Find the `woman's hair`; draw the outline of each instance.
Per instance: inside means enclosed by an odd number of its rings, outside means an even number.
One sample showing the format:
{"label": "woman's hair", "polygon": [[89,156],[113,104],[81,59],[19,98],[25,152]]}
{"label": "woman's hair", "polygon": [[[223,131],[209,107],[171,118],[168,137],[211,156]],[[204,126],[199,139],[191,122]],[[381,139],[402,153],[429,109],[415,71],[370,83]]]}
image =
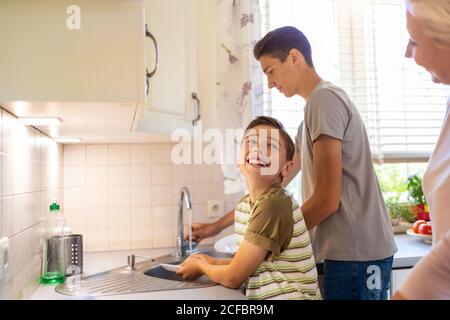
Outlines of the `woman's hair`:
{"label": "woman's hair", "polygon": [[431,37],[437,41],[450,47],[450,0],[406,0],[406,7],[408,12],[415,17],[423,21],[426,28],[426,33]]}
{"label": "woman's hair", "polygon": [[259,116],[251,121],[245,130],[247,131],[254,128],[259,125],[264,125],[269,126],[275,129],[278,129],[279,133],[283,140],[285,145],[286,153],[286,160],[292,161],[295,151],[295,146],[291,138],[280,121],[274,118],[266,116]]}

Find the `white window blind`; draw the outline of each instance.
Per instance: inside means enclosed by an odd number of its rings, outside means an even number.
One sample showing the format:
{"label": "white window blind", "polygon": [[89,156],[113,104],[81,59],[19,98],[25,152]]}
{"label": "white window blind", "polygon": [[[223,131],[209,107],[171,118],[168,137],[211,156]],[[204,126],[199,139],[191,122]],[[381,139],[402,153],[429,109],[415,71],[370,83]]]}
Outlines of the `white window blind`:
{"label": "white window blind", "polygon": [[[428,159],[435,145],[445,113],[447,98],[450,94],[449,88],[432,82],[429,74],[412,60],[403,57],[409,36],[406,27],[404,1],[400,0],[261,0],[263,19],[263,33],[285,25],[293,25],[303,31],[310,41],[312,46],[313,61],[318,72],[324,79],[329,80],[343,87],[352,98],[363,117],[375,160],[381,162],[399,161],[404,162]],[[293,135],[303,118],[303,109],[304,101],[300,98],[287,99],[276,90],[269,91],[266,82],[264,97],[266,114],[279,118]]]}

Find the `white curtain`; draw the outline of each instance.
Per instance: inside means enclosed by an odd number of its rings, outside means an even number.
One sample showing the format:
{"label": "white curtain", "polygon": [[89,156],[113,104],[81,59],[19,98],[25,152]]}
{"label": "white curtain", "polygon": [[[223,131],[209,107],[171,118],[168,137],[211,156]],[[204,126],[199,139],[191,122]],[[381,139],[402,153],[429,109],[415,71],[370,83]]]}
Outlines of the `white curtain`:
{"label": "white curtain", "polygon": [[[218,87],[217,94],[217,112],[219,129],[225,134],[226,129],[244,129],[255,116],[263,114],[263,74],[258,61],[253,57],[253,47],[261,37],[261,15],[258,0],[218,0],[218,50],[217,83]],[[241,192],[248,189],[236,163],[223,163],[221,167],[224,176],[225,194],[231,194]],[[241,142],[238,138],[233,141],[225,140],[227,144],[233,144],[232,150],[237,150]]]}

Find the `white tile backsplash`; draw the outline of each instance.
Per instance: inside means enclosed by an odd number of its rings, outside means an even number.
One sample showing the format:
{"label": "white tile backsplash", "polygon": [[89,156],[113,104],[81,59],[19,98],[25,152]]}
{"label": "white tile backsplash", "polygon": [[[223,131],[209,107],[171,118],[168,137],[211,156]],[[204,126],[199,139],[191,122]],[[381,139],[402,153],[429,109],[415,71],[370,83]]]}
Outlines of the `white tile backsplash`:
{"label": "white tile backsplash", "polygon": [[26,229],[30,226],[35,224],[39,222],[43,212],[41,207],[42,203],[42,197],[43,197],[41,193],[27,193],[18,195],[13,198],[13,234],[17,234]]}
{"label": "white tile backsplash", "polygon": [[86,186],[89,187],[108,186],[108,168],[106,165],[102,166],[98,165],[96,166],[92,165],[88,165],[86,168]]}
{"label": "white tile backsplash", "polygon": [[12,190],[12,194],[18,194],[34,192],[38,191],[40,188],[40,163],[37,161],[31,160],[27,158],[21,158],[17,156],[14,156],[13,161],[13,173]]}
{"label": "white tile backsplash", "polygon": [[173,207],[169,205],[165,205],[167,206],[153,206],[152,209],[153,226],[158,227],[171,227],[174,225],[173,212]]}
{"label": "white tile backsplash", "polygon": [[172,164],[171,158],[171,154],[172,146],[169,144],[154,144],[152,145],[151,146],[151,159],[152,159],[151,163],[154,164]]}
{"label": "white tile backsplash", "polygon": [[76,209],[85,208],[86,204],[86,188],[80,187],[67,187],[65,188],[64,189],[64,207],[70,209]]}
{"label": "white tile backsplash", "polygon": [[140,249],[149,248],[153,247],[153,229],[150,227],[137,227],[131,229],[131,249]]}
{"label": "white tile backsplash", "polygon": [[[70,167],[85,167],[86,184],[84,192],[73,184],[75,172],[69,172],[70,177],[64,189],[68,220],[73,222],[73,228],[86,235],[86,251],[130,249],[174,246],[177,231],[178,205],[181,186],[188,186],[192,196],[194,222],[213,222],[216,218],[207,217],[206,202],[213,199],[225,200],[220,166],[196,165],[174,165],[171,160],[172,144],[135,144],[121,145],[87,145],[75,152],[72,148],[69,153],[64,152],[64,167],[66,171]],[[86,150],[86,160],[81,160],[80,150]],[[73,154],[81,163],[68,159]],[[82,170],[77,169],[78,174],[82,174]],[[67,159],[71,165],[65,164]],[[187,224],[187,215],[184,220]]]}
{"label": "white tile backsplash", "polygon": [[129,207],[130,205],[130,187],[128,186],[111,186],[108,190],[108,206],[111,207]]}
{"label": "white tile backsplash", "polygon": [[73,165],[85,165],[86,163],[86,145],[68,144],[69,145],[64,145],[63,150],[64,148],[64,166]]}
{"label": "white tile backsplash", "polygon": [[152,212],[152,208],[149,206],[146,206],[142,207],[131,207],[130,215],[131,215],[131,229],[146,228],[150,228],[153,226],[152,217],[153,217]]}
{"label": "white tile backsplash", "polygon": [[107,145],[87,145],[86,148],[86,163],[88,166],[91,165],[105,165],[105,167],[108,163],[108,152]]}
{"label": "white tile backsplash", "polygon": [[128,207],[123,207],[119,208],[109,208],[109,228],[112,229],[130,229],[130,222],[131,218],[130,213],[130,208]]}
{"label": "white tile backsplash", "polygon": [[171,185],[172,183],[172,166],[167,164],[156,164],[151,166],[151,178],[152,176],[151,183],[153,185]]}
{"label": "white tile backsplash", "polygon": [[107,206],[102,208],[94,208],[86,209],[86,230],[108,230],[109,228],[109,214]]}
{"label": "white tile backsplash", "polygon": [[82,187],[86,186],[86,167],[84,166],[73,165],[71,166],[64,166],[63,168],[64,172],[63,174],[64,178],[64,182],[63,183],[64,187]]}
{"label": "white tile backsplash", "polygon": [[182,185],[189,184],[193,183],[194,178],[193,178],[195,173],[194,172],[191,165],[173,165],[172,168],[172,183],[178,185]]}
{"label": "white tile backsplash", "polygon": [[40,190],[49,190],[53,189],[62,188],[63,183],[61,178],[64,174],[63,171],[64,171],[63,167],[58,165],[57,162],[53,163],[54,162],[40,162]]}
{"label": "white tile backsplash", "polygon": [[168,205],[175,204],[177,200],[172,197],[172,186],[170,185],[153,185],[151,188],[151,202],[153,206],[166,205]]}
{"label": "white tile backsplash", "polygon": [[131,165],[150,165],[151,163],[151,145],[142,144],[138,144],[136,145],[131,145],[130,149],[131,155],[130,162],[131,160]]}
{"label": "white tile backsplash", "polygon": [[131,230],[128,228],[119,228],[115,229],[110,229],[109,232],[109,250],[127,250],[131,249]]}
{"label": "white tile backsplash", "polygon": [[113,165],[108,167],[109,171],[108,174],[109,182],[109,186],[129,186],[130,184],[130,166],[118,165]]}
{"label": "white tile backsplash", "polygon": [[14,142],[15,138],[14,134],[16,130],[15,128],[21,125],[14,116],[2,109],[1,108],[2,118],[2,141],[1,150],[3,154],[8,154],[13,155],[14,151]]}
{"label": "white tile backsplash", "polygon": [[86,210],[84,209],[67,209],[67,207],[64,211],[64,216],[66,220],[67,225],[71,227],[72,231],[79,230],[85,230],[86,228]]}
{"label": "white tile backsplash", "polygon": [[[41,249],[38,232],[40,216],[48,214],[48,206],[54,198],[60,202],[68,224],[73,231],[83,234],[85,251],[129,250],[147,248],[174,247],[177,232],[178,204],[180,188],[185,185],[191,190],[194,222],[210,222],[216,219],[207,217],[206,202],[212,199],[226,199],[226,210],[234,206],[234,198],[226,198],[223,194],[222,176],[220,166],[195,165],[174,165],[171,160],[172,144],[60,145],[33,128],[24,126],[2,109],[0,160],[2,181],[0,188],[1,201],[0,234],[10,236],[11,242],[9,278],[0,289],[0,296],[24,298],[30,295],[37,286],[40,271]],[[213,238],[204,242],[211,243]]]}
{"label": "white tile backsplash", "polygon": [[84,241],[83,246],[84,244],[86,249],[85,251],[87,252],[98,251],[105,251],[109,250],[109,233],[108,229],[103,229],[101,230],[88,230],[83,234],[84,238]]}
{"label": "white tile backsplash", "polygon": [[131,207],[135,207],[150,206],[151,204],[151,186],[147,186],[143,185],[145,186],[132,186],[131,189]]}
{"label": "white tile backsplash", "polygon": [[175,243],[175,238],[173,227],[159,227],[159,226],[153,228],[153,238],[152,240],[154,249],[155,248],[170,247],[174,247]]}
{"label": "white tile backsplash", "polygon": [[6,237],[4,236],[11,237],[13,234],[13,197],[6,197],[1,199],[1,215],[0,213],[1,218],[0,220],[2,225],[0,237]]}
{"label": "white tile backsplash", "polygon": [[151,166],[149,165],[133,165],[132,164],[130,173],[131,177],[130,182],[131,186],[135,186],[150,185],[151,183]]}
{"label": "white tile backsplash", "polygon": [[129,165],[131,156],[130,155],[130,145],[108,145],[108,164],[111,165]]}
{"label": "white tile backsplash", "polygon": [[[17,298],[16,299],[28,298],[38,286],[41,267],[41,253],[42,249],[39,231],[40,220],[46,213],[51,200],[56,199],[64,206],[63,199],[63,148],[51,139],[32,127],[23,125],[13,115],[0,108],[1,125],[0,154],[1,179],[0,192],[1,197],[0,224],[0,236],[7,236],[10,242],[9,259],[9,266],[6,278],[0,285],[0,298],[5,299]],[[84,146],[79,146],[68,151],[70,155],[69,165],[71,161],[79,165],[83,165],[83,152]]]}
{"label": "white tile backsplash", "polygon": [[87,209],[98,208],[103,208],[108,207],[108,187],[87,187],[86,190],[86,207]]}
{"label": "white tile backsplash", "polygon": [[39,285],[41,265],[41,254],[36,254],[33,258],[12,280],[12,288],[14,293],[13,298],[16,299],[26,299],[32,295]]}
{"label": "white tile backsplash", "polygon": [[1,154],[2,160],[2,169],[1,167],[2,175],[2,182],[1,180],[2,186],[1,190],[2,192],[2,196],[8,196],[13,195],[13,181],[14,165],[13,158],[12,156],[3,154],[2,156]]}

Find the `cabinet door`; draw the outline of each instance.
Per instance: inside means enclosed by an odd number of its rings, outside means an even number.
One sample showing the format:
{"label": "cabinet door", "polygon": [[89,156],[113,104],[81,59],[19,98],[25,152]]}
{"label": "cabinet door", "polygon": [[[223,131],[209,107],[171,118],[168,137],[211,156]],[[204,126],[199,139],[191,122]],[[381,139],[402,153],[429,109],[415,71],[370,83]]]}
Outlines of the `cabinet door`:
{"label": "cabinet door", "polygon": [[66,102],[132,103],[135,109],[137,103],[144,103],[145,91],[144,16],[144,0],[42,0],[38,1],[18,0],[1,0],[0,5],[0,91],[0,102],[18,101],[37,102]]}
{"label": "cabinet door", "polygon": [[391,284],[391,295],[398,291],[406,279],[410,272],[411,272],[412,268],[409,268],[405,269],[393,269],[392,271]]}
{"label": "cabinet door", "polygon": [[[197,115],[197,101],[192,97],[192,93],[196,91],[197,84],[196,67],[196,0],[191,0],[147,0],[146,14],[148,31],[153,35],[157,42],[158,60],[156,72],[150,79],[147,101],[139,122],[138,130],[169,133],[176,128],[183,128],[192,129],[192,121]],[[147,64],[149,72],[154,69],[156,58],[156,51],[154,45],[148,40],[147,51]]]}

